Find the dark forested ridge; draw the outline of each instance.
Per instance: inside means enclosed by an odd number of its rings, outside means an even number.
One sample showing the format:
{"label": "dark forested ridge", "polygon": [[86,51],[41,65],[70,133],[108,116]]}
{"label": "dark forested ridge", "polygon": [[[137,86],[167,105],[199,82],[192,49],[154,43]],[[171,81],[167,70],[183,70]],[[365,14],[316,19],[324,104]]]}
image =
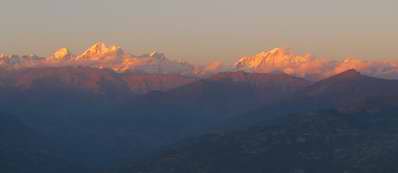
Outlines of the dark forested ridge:
{"label": "dark forested ridge", "polygon": [[308,113],[292,114],[271,124],[254,126],[245,130],[210,134],[183,142],[151,159],[145,161],[131,162],[128,166],[119,168],[113,172],[134,172],[163,173],[204,172],[208,173],[227,172],[233,173],[250,172],[261,172],[280,173],[292,172],[315,173],[322,172],[326,173],[347,172],[374,173],[390,173],[398,171],[396,164],[398,160],[398,129],[396,125],[398,121],[397,112],[366,112],[344,113],[336,111],[321,111]]}

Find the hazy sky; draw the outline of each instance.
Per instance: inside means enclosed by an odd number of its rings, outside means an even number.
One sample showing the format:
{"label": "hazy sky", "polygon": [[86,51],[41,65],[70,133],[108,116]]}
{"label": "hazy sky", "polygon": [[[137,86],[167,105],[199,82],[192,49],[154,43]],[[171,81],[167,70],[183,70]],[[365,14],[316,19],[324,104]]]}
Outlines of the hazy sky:
{"label": "hazy sky", "polygon": [[299,53],[310,52],[318,56],[336,58],[351,56],[367,58],[398,58],[398,0],[261,0],[120,0],[0,0],[0,52],[23,54],[35,53],[44,56],[61,47],[67,47],[77,54],[95,41],[99,40],[109,43],[116,43],[133,54],[140,54],[155,50],[163,51],[169,57],[196,63],[204,63],[214,59],[230,62],[234,61],[243,55],[252,55],[260,51],[276,47],[290,48]]}

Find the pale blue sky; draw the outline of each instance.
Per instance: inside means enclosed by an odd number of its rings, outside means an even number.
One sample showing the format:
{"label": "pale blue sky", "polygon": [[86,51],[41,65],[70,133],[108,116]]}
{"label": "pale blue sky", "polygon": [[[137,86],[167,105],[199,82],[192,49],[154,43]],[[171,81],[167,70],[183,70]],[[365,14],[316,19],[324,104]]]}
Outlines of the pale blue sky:
{"label": "pale blue sky", "polygon": [[243,55],[251,55],[257,52],[275,47],[291,48],[297,52],[311,52],[318,56],[337,58],[352,56],[367,58],[398,58],[398,1],[394,0],[281,0],[194,0],[61,0],[0,0],[0,52],[23,54],[35,53],[44,56],[58,48],[65,47],[71,48],[73,52],[78,53],[97,40],[117,44],[132,53],[139,54],[155,50],[162,51],[170,57],[196,63],[203,63],[213,60],[223,60],[231,63]]}

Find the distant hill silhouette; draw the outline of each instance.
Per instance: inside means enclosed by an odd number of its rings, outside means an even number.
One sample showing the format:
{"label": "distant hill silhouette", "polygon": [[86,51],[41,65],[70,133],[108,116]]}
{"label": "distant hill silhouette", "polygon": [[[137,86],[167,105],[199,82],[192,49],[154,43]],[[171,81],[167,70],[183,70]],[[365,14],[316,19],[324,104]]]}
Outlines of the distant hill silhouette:
{"label": "distant hill silhouette", "polygon": [[[331,135],[347,135],[343,139],[335,138],[348,146],[359,150],[365,148],[354,146],[353,140],[361,140],[366,143],[366,147],[372,147],[377,144],[369,143],[368,138],[375,139],[385,131],[392,139],[394,133],[389,133],[391,123],[395,122],[394,115],[398,106],[398,81],[372,78],[351,70],[318,82],[313,82],[281,73],[266,74],[241,72],[226,72],[200,79],[176,75],[131,73],[116,73],[110,70],[85,67],[44,67],[0,72],[0,109],[6,115],[14,115],[15,119],[8,124],[17,123],[15,127],[35,139],[43,139],[43,145],[58,148],[49,150],[48,155],[43,156],[43,160],[61,155],[60,159],[76,162],[98,170],[127,162],[133,169],[123,167],[122,171],[141,169],[151,171],[173,168],[190,172],[197,165],[205,171],[222,170],[226,172],[228,163],[238,166],[240,162],[253,167],[252,172],[262,169],[259,162],[248,163],[253,160],[226,160],[225,165],[221,164],[214,167],[204,160],[195,160],[194,155],[187,155],[174,161],[165,161],[162,156],[142,163],[142,159],[152,155],[157,155],[158,151],[188,138],[201,141],[206,145],[202,149],[193,142],[187,142],[193,145],[189,149],[182,148],[178,145],[175,152],[192,153],[203,151],[205,155],[207,150],[215,146],[229,147],[244,146],[250,151],[257,147],[242,136],[260,133],[256,127],[264,128],[275,127],[276,129],[267,130],[267,138],[276,134],[278,141],[293,140],[288,134],[279,134],[279,130],[300,133],[307,130],[303,126],[306,122],[293,123],[290,118],[301,117],[314,123],[320,129],[312,129],[311,134],[328,136],[335,128],[352,130],[365,137],[358,139],[350,134],[335,132]],[[386,126],[386,128],[377,128],[365,129],[356,126],[362,122],[359,115],[364,115],[365,125]],[[205,137],[195,138],[216,131],[216,141],[211,142],[212,138]],[[13,139],[13,132],[8,130],[4,140]],[[357,160],[358,151],[345,148]],[[324,137],[313,146],[325,147]],[[216,153],[214,161],[224,158],[225,153]],[[7,151],[18,150],[18,145],[8,145]],[[188,162],[180,168],[175,166],[181,159]],[[296,171],[307,170],[310,168],[293,165]],[[266,142],[254,141],[261,146],[274,146]],[[15,157],[22,158],[24,152],[15,152]],[[253,158],[269,159],[260,153]],[[28,144],[24,148],[35,146],[27,141],[21,141]],[[154,169],[149,169],[146,164],[155,164]],[[274,149],[283,153],[286,148],[278,148]],[[228,156],[239,156],[238,153],[231,152]],[[277,167],[266,167],[277,172]],[[63,161],[51,159],[55,164]],[[286,157],[296,156],[286,152]],[[230,141],[235,135],[237,142]],[[305,150],[298,145],[297,151]],[[34,153],[28,155],[36,155],[36,149],[32,149]],[[12,155],[3,156],[11,159]],[[390,155],[379,155],[384,158]],[[310,137],[319,140],[316,136]],[[201,162],[206,168],[201,167]],[[319,162],[328,166],[325,162]]]}

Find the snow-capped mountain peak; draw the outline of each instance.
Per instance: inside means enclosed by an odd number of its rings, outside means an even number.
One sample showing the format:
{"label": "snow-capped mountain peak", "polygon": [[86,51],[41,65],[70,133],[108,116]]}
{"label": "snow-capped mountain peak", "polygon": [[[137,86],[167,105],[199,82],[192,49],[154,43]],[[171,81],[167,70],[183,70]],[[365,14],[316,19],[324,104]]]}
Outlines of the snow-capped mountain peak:
{"label": "snow-capped mountain peak", "polygon": [[60,61],[69,60],[72,56],[72,54],[71,54],[69,49],[65,48],[60,48],[47,58],[49,59],[47,60],[54,61]]}
{"label": "snow-capped mountain peak", "polygon": [[120,56],[123,54],[123,50],[118,46],[115,45],[109,46],[102,42],[97,42],[85,51],[80,55],[76,57],[76,60],[100,60],[110,56]]}
{"label": "snow-capped mountain peak", "polygon": [[273,50],[261,52],[253,56],[242,57],[235,65],[238,69],[243,70],[250,70],[260,72],[269,72],[274,71],[276,67],[277,68],[286,66],[291,65],[295,65],[309,61],[311,59],[310,55],[299,56],[291,53],[287,50],[282,48],[274,48]]}

